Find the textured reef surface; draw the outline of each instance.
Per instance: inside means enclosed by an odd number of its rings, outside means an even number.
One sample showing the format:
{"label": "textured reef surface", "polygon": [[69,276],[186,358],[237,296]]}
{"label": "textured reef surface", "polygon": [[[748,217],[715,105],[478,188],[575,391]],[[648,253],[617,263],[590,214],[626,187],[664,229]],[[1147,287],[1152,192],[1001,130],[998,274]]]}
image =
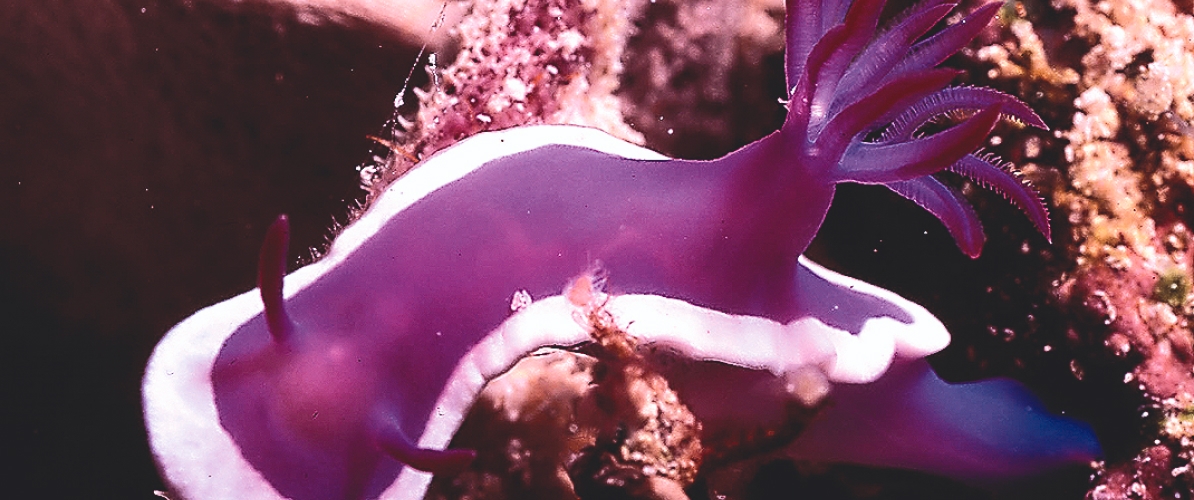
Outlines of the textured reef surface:
{"label": "textured reef surface", "polygon": [[[953,477],[970,486],[944,482],[938,491],[1025,479],[1065,466],[1080,471],[1101,453],[1088,428],[1054,416],[1020,385],[1008,380],[947,384],[921,358],[950,342],[943,326],[925,310],[893,294],[801,260],[840,181],[882,185],[935,216],[965,255],[977,258],[985,241],[979,214],[970,208],[971,183],[1006,197],[1047,240],[1051,233],[1047,210],[1018,172],[978,146],[1025,145],[1069,131],[1010,96],[979,87],[949,85],[959,72],[933,69],[977,35],[996,42],[1013,32],[1021,43],[1031,35],[1005,7],[1001,33],[987,27],[1000,5],[958,7],[950,2],[926,2],[903,14],[882,14],[882,1],[817,5],[793,1],[784,31],[782,6],[748,3],[478,2],[457,27],[462,45],[452,65],[430,67],[431,81],[412,119],[396,117],[389,158],[360,172],[371,202],[320,262],[284,280],[287,230],[284,219],[271,230],[261,256],[260,289],[204,311],[174,329],[151,363],[145,384],[150,434],[167,475],[186,494],[201,497],[219,492],[302,498],[420,497],[429,477],[413,470],[438,472],[429,494],[434,498],[522,496],[605,498],[755,497],[794,463],[798,478],[815,477],[825,461],[919,470]],[[767,112],[743,112],[724,92],[695,90],[690,80],[729,87],[736,64],[749,76],[769,64],[779,68],[784,100],[770,105],[784,125],[767,136]],[[642,142],[684,157],[685,137],[711,136],[691,156],[719,157],[711,162],[681,162],[621,141]],[[618,138],[553,124],[458,142],[482,131],[558,122],[600,127]],[[1021,61],[992,48],[969,59],[1008,71]],[[1172,305],[1189,286],[1176,276],[1150,290]],[[1014,374],[982,364],[986,355],[965,339],[951,346],[978,361],[984,376]],[[1035,182],[1059,190],[1055,170],[1032,163],[1024,171]],[[231,459],[218,488],[203,487],[203,467]],[[490,383],[473,406],[480,387],[538,346],[580,348],[540,351]],[[181,459],[170,448],[196,445],[210,430],[214,445]],[[1066,86],[1070,75],[1038,61],[1048,84]],[[702,239],[701,220],[738,220]],[[767,55],[777,37],[764,28],[777,28],[787,64]],[[646,166],[653,162],[687,169],[685,180]],[[786,337],[776,352],[758,354],[752,344]],[[401,333],[412,324],[427,328],[443,341]],[[928,175],[947,170],[965,179],[961,186]],[[899,490],[899,480],[879,482],[877,498]],[[201,341],[198,353],[179,350],[178,337]],[[404,245],[431,250],[450,241],[441,253],[390,251]],[[643,16],[656,22],[636,33],[628,21]],[[521,222],[515,208],[548,212]],[[581,163],[607,174],[572,176]],[[719,126],[694,117],[730,114]],[[613,179],[623,174],[639,183],[630,190]],[[506,264],[505,279],[491,274],[501,256]],[[174,428],[183,415],[206,421]],[[846,269],[852,264],[844,254],[828,259]],[[564,231],[564,238],[539,234],[545,227]],[[717,153],[759,139],[727,157]],[[786,219],[777,231],[755,227]],[[472,305],[496,296],[500,307]],[[728,194],[701,198],[728,183]],[[462,189],[478,198],[453,202]],[[741,329],[737,344],[719,340]],[[451,309],[465,317],[442,322]],[[586,187],[559,188],[559,179]],[[993,141],[985,137],[1004,118]]]}
{"label": "textured reef surface", "polygon": [[1061,251],[1051,264],[1053,271],[1039,285],[1059,315],[1054,341],[1069,346],[1073,376],[1105,388],[1107,396],[1096,406],[1105,419],[1108,457],[1100,469],[1087,498],[1190,498],[1194,484],[1191,408],[1194,401],[1194,343],[1189,324],[1194,305],[1191,299],[1190,207],[1194,153],[1190,124],[1194,116],[1194,59],[1190,54],[1194,23],[1189,2],[1065,0],[1048,5],[1031,5],[1009,26],[1011,35],[1003,42],[977,51],[977,58],[991,65],[991,77],[1036,94],[1059,110],[1059,134],[1021,144],[1043,165],[1035,173],[1052,188],[1046,190],[1062,214],[1058,240]]}

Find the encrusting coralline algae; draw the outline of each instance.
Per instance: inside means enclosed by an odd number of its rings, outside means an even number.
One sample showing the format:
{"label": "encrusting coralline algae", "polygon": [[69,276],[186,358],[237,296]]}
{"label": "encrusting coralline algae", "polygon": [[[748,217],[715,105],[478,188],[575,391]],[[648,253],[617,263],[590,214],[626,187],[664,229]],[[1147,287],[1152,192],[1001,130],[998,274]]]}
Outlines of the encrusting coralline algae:
{"label": "encrusting coralline algae", "polygon": [[[992,78],[1019,82],[1026,88],[1069,88],[1068,93],[1052,98],[1055,106],[1073,109],[1072,123],[1055,124],[1059,131],[1056,147],[1064,147],[1065,165],[1025,169],[1043,177],[1056,176],[1049,195],[1070,229],[1057,235],[1070,261],[1056,263],[1062,273],[1044,277],[1042,286],[1053,288],[1055,304],[1067,318],[1075,375],[1121,376],[1125,387],[1104,389],[1110,394],[1129,394],[1104,401],[1100,413],[1135,415],[1107,432],[1122,436],[1097,475],[1087,497],[1094,500],[1188,498],[1194,495],[1194,395],[1194,337],[1191,332],[1194,243],[1190,230],[1194,193],[1194,5],[1166,0],[1056,0],[1051,8],[1037,4],[1034,9],[1051,12],[1027,19],[1062,18],[1041,29],[1024,19],[1012,21],[1009,41],[977,51],[979,59],[994,63]],[[1048,37],[1055,43],[1042,43],[1040,37]]]}

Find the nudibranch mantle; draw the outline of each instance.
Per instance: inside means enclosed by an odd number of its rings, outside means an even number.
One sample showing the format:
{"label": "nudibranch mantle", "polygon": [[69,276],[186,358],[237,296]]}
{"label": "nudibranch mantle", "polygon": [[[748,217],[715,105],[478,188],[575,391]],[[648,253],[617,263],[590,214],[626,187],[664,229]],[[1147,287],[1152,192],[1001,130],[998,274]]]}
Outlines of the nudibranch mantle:
{"label": "nudibranch mantle", "polygon": [[[833,273],[802,258],[789,279],[803,295],[821,297],[821,307],[786,324],[766,317],[730,314],[657,295],[617,294],[603,306],[624,325],[627,332],[647,342],[668,345],[695,359],[718,361],[780,374],[804,365],[820,367],[836,382],[866,382],[879,376],[895,356],[917,358],[947,346],[949,333],[924,309],[880,288]],[[189,450],[183,454],[157,454],[164,473],[186,498],[278,498],[278,494],[221,423],[212,374],[229,335],[256,320],[263,321],[263,303],[256,290],[197,312],[171,330],[156,349],[145,376],[145,410],[154,450]],[[360,219],[345,229],[322,259],[285,277],[286,300],[290,301],[349,260],[394,217],[430,193],[464,176],[481,165],[468,152],[485,151],[487,157],[509,157],[548,145],[584,146],[619,158],[660,161],[667,158],[593,129],[569,126],[535,126],[479,135],[428,160],[426,165],[399,181]],[[438,449],[446,445],[484,382],[505,371],[517,359],[543,345],[576,345],[591,338],[584,324],[577,319],[578,308],[559,295],[545,295],[462,347],[452,362],[444,362],[451,371],[431,402],[436,411],[423,411],[426,421],[418,440],[418,447]],[[429,475],[407,468],[382,498],[407,498],[400,492],[422,491]],[[490,302],[508,310],[510,298],[522,288],[511,288]],[[568,274],[550,282],[553,290],[563,289]]]}
{"label": "nudibranch mantle", "polygon": [[[821,10],[821,2],[788,1],[788,81],[793,83],[788,118],[781,129],[716,161],[674,160],[592,129],[548,124],[480,134],[438,153],[389,187],[370,209],[338,236],[325,257],[283,278],[288,229],[283,218],[270,229],[262,255],[258,289],[200,311],[168,332],[149,361],[142,391],[151,446],[167,479],[183,498],[421,498],[431,471],[449,471],[469,462],[468,450],[443,450],[483,384],[538,347],[574,345],[588,340],[589,331],[563,288],[599,263],[611,278],[605,307],[618,326],[645,343],[663,344],[694,360],[725,363],[778,374],[815,366],[835,382],[866,383],[880,377],[890,364],[923,357],[946,346],[950,335],[928,311],[889,292],[828,271],[801,257],[825,217],[837,182],[882,184],[941,218],[964,252],[976,256],[984,239],[976,217],[959,193],[929,175],[948,168],[1004,193],[1048,236],[1047,213],[1035,194],[990,158],[972,154],[1001,116],[1043,128],[1040,118],[1015,98],[985,89],[946,86],[955,73],[933,68],[988,24],[999,6],[993,3],[917,43],[955,4],[929,0],[881,32],[877,27],[882,1],[860,0]],[[1089,433],[1078,430],[1058,460],[1040,460],[1042,468],[1091,455]],[[953,399],[968,404],[999,402],[1000,393],[980,384]],[[970,117],[938,133],[921,135],[925,124],[963,112]],[[1024,420],[1031,429],[1076,426],[1033,413]],[[919,379],[929,401],[935,392],[931,370]],[[514,295],[538,299],[512,313]],[[866,463],[900,466],[880,456]],[[937,465],[937,456],[916,463]]]}

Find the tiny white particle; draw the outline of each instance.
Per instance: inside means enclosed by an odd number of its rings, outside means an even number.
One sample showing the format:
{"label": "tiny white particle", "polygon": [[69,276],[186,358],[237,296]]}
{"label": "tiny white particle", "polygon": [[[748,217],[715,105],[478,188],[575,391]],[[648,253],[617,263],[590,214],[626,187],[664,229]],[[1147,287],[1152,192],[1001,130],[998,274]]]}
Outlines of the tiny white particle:
{"label": "tiny white particle", "polygon": [[532,298],[528,291],[524,290],[519,290],[514,293],[510,306],[512,312],[517,312],[522,310],[529,306],[532,302]]}

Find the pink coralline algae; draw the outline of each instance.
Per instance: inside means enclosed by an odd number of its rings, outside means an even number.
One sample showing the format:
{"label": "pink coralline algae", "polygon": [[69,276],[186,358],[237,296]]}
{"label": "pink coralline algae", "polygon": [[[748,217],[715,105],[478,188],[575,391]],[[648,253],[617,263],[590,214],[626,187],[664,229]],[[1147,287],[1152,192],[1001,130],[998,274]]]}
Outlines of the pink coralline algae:
{"label": "pink coralline algae", "polygon": [[980,50],[979,57],[997,64],[990,76],[1012,80],[1073,117],[1070,123],[1061,122],[1054,141],[1065,168],[1029,167],[1052,179],[1049,195],[1064,217],[1066,229],[1058,239],[1066,257],[1057,274],[1043,278],[1067,324],[1064,341],[1074,353],[1071,363],[1075,377],[1097,379],[1107,397],[1094,410],[1105,415],[1121,415],[1107,430],[1117,442],[1098,472],[1088,498],[1099,500],[1117,498],[1187,498],[1194,490],[1194,424],[1194,340],[1190,327],[1194,306],[1191,297],[1193,247],[1189,216],[1194,185],[1194,75],[1194,21],[1189,2],[1116,0],[1101,1],[1067,0],[1054,3],[1054,10],[1009,22],[1014,39]]}
{"label": "pink coralline algae", "polygon": [[[948,169],[1003,193],[1048,238],[1048,216],[1039,198],[996,158],[974,153],[1001,117],[1043,128],[1040,118],[1018,99],[986,88],[949,86],[957,72],[935,67],[978,34],[995,16],[999,4],[989,4],[925,38],[957,4],[931,0],[879,27],[883,1],[819,2],[791,0],[786,7],[788,118],[780,129],[716,161],[674,160],[592,128],[558,125],[525,126],[473,136],[430,156],[381,192],[357,221],[345,228],[322,259],[285,277],[286,218],[272,225],[262,251],[257,289],[205,309],[172,328],[155,351],[144,380],[145,411],[152,446],[167,480],[184,498],[421,498],[433,473],[452,473],[468,466],[476,451],[445,448],[483,386],[536,348],[597,343],[618,350],[631,378],[649,374],[635,367],[637,345],[664,350],[700,368],[657,373],[678,390],[696,418],[730,423],[756,418],[764,401],[745,402],[732,380],[787,380],[794,389],[769,397],[819,400],[833,381],[833,402],[785,449],[790,456],[915,469],[981,482],[1091,461],[1100,449],[1085,425],[1049,414],[1020,385],[1004,380],[947,385],[922,360],[950,342],[948,332],[927,310],[885,290],[826,270],[802,256],[826,215],[838,182],[881,184],[937,216],[967,255],[978,256],[985,238],[976,216],[961,194],[932,176]],[[709,374],[727,365],[742,372],[714,383]]]}

